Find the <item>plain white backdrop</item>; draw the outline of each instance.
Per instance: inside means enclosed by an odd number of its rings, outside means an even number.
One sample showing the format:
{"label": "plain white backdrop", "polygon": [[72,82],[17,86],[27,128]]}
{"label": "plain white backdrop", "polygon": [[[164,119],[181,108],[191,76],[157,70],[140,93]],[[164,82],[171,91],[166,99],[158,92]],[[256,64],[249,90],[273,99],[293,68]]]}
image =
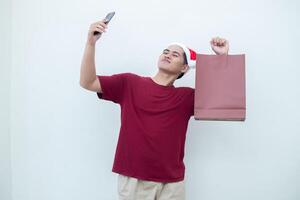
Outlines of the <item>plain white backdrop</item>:
{"label": "plain white backdrop", "polygon": [[[190,119],[187,135],[185,152],[187,200],[300,200],[300,105],[299,18],[300,4],[297,0],[207,1],[183,1],[99,0],[54,0],[50,1],[42,0],[1,0],[1,31],[0,46],[1,50],[0,137],[0,200],[117,200],[117,174],[111,172],[120,124],[120,107],[116,104],[98,99],[95,93],[82,89],[79,84],[80,65],[90,24],[101,19],[110,11],[116,11],[107,31],[96,44],[96,62],[97,74],[110,75],[115,73],[128,72],[151,76],[157,71],[156,65],[159,54],[170,42],[182,42],[201,53],[213,54],[209,42],[212,37],[219,36],[229,40],[231,54],[246,53],[246,93],[247,113],[245,122],[197,121]],[[176,82],[176,86],[187,86],[194,87],[195,73],[192,71]]]}

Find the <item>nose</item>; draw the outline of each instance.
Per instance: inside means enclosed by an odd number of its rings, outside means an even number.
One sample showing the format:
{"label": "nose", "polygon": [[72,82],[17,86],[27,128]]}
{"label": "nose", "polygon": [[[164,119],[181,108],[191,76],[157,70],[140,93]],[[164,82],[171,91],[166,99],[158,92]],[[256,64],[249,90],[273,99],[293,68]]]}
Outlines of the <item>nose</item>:
{"label": "nose", "polygon": [[169,54],[165,54],[165,58],[171,59],[170,58]]}

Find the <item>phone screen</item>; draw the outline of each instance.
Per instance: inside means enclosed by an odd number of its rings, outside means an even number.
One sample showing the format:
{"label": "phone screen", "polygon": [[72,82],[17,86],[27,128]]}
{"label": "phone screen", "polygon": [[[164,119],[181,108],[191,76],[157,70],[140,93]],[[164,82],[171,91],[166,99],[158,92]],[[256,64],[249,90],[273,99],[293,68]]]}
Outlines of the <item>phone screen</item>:
{"label": "phone screen", "polygon": [[105,22],[104,23],[108,24],[109,22],[115,14],[115,12],[110,12],[110,14],[109,12],[105,18]]}

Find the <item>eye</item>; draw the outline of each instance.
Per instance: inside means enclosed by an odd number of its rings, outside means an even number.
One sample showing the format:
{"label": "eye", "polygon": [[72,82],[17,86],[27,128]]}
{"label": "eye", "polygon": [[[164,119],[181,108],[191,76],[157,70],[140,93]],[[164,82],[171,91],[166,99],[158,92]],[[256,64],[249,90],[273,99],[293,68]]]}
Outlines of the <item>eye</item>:
{"label": "eye", "polygon": [[173,54],[174,57],[178,57],[178,55],[177,54]]}

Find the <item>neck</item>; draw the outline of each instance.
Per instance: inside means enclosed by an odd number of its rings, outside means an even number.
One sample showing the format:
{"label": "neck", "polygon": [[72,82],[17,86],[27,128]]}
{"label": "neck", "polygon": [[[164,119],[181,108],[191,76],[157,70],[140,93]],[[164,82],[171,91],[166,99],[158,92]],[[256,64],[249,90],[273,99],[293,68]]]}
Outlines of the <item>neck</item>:
{"label": "neck", "polygon": [[156,82],[158,84],[165,86],[172,86],[175,81],[177,77],[177,75],[172,75],[164,73],[160,71],[153,77],[152,76],[152,80]]}

